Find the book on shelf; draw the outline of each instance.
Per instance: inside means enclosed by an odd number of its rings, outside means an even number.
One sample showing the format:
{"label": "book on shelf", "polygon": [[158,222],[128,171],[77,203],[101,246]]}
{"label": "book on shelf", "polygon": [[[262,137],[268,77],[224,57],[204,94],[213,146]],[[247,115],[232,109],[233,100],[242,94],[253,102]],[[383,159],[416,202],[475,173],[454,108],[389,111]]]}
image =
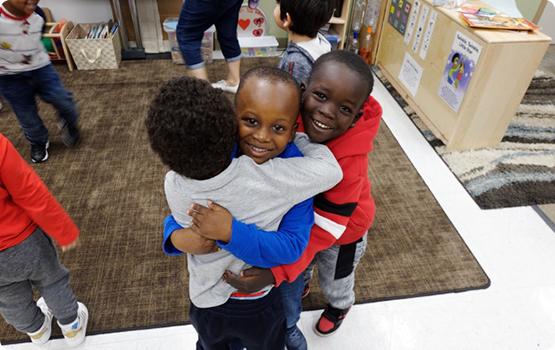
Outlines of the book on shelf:
{"label": "book on shelf", "polygon": [[531,31],[539,29],[536,25],[524,18],[517,18],[498,14],[492,15],[482,15],[478,13],[463,13],[461,15],[464,21],[471,27],[477,28],[492,29],[518,30],[521,31]]}

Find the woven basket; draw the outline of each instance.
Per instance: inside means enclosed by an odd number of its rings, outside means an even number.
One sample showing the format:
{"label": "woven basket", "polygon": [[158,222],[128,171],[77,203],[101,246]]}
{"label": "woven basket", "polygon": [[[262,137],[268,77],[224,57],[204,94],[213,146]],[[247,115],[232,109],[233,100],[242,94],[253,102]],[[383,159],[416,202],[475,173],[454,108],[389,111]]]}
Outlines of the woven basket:
{"label": "woven basket", "polygon": [[106,69],[118,69],[121,61],[121,44],[118,29],[115,33],[111,34],[106,38],[94,39],[87,39],[85,38],[91,27],[95,25],[94,23],[91,24],[77,24],[66,38],[67,45],[75,62],[78,69],[81,70]]}

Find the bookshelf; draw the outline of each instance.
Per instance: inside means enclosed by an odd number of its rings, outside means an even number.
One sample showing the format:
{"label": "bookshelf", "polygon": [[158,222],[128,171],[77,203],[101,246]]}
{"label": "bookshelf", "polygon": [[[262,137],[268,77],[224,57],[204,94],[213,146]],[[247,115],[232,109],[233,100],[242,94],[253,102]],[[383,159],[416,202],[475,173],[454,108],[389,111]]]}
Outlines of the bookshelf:
{"label": "bookshelf", "polygon": [[351,12],[353,0],[343,0],[341,11],[341,16],[337,17],[335,16],[331,18],[329,22],[330,24],[330,30],[339,36],[339,40],[338,47],[339,49],[343,49],[345,45],[349,31],[348,25],[349,21],[349,17]]}

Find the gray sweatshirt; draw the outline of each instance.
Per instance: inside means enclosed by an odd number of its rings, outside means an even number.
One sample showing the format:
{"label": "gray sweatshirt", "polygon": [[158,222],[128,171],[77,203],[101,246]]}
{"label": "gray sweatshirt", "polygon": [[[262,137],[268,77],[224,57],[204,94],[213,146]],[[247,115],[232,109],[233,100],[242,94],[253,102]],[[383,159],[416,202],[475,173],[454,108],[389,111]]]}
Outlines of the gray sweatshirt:
{"label": "gray sweatshirt", "polygon": [[[341,168],[328,148],[324,145],[310,143],[307,136],[299,133],[295,139],[295,143],[305,157],[293,158],[274,158],[258,166],[250,157],[242,156],[232,160],[230,166],[217,176],[206,180],[193,180],[182,176],[173,171],[167,172],[165,180],[165,193],[172,214],[177,222],[184,227],[190,227],[192,219],[186,213],[192,203],[207,205],[207,201],[211,200],[228,209],[236,219],[248,224],[256,224],[261,230],[277,231],[282,218],[294,205],[329,189],[336,185],[342,178]],[[194,305],[200,308],[215,307],[226,302],[235,289],[221,279],[226,269],[237,273],[251,266],[226,251],[222,250],[214,253],[199,255],[188,254],[189,288],[190,298]]]}

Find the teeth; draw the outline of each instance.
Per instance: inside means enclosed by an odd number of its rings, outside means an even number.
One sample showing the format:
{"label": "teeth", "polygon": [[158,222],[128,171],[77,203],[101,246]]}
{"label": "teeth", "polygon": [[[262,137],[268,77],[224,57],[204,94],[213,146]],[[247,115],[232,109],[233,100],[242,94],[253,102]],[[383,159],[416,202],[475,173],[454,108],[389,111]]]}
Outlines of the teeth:
{"label": "teeth", "polygon": [[330,129],[332,128],[326,125],[327,124],[321,123],[321,122],[317,120],[313,120],[314,124],[318,127],[324,129]]}
{"label": "teeth", "polygon": [[267,150],[263,148],[261,148],[251,145],[251,149],[253,149],[253,151],[258,152],[266,152]]}

